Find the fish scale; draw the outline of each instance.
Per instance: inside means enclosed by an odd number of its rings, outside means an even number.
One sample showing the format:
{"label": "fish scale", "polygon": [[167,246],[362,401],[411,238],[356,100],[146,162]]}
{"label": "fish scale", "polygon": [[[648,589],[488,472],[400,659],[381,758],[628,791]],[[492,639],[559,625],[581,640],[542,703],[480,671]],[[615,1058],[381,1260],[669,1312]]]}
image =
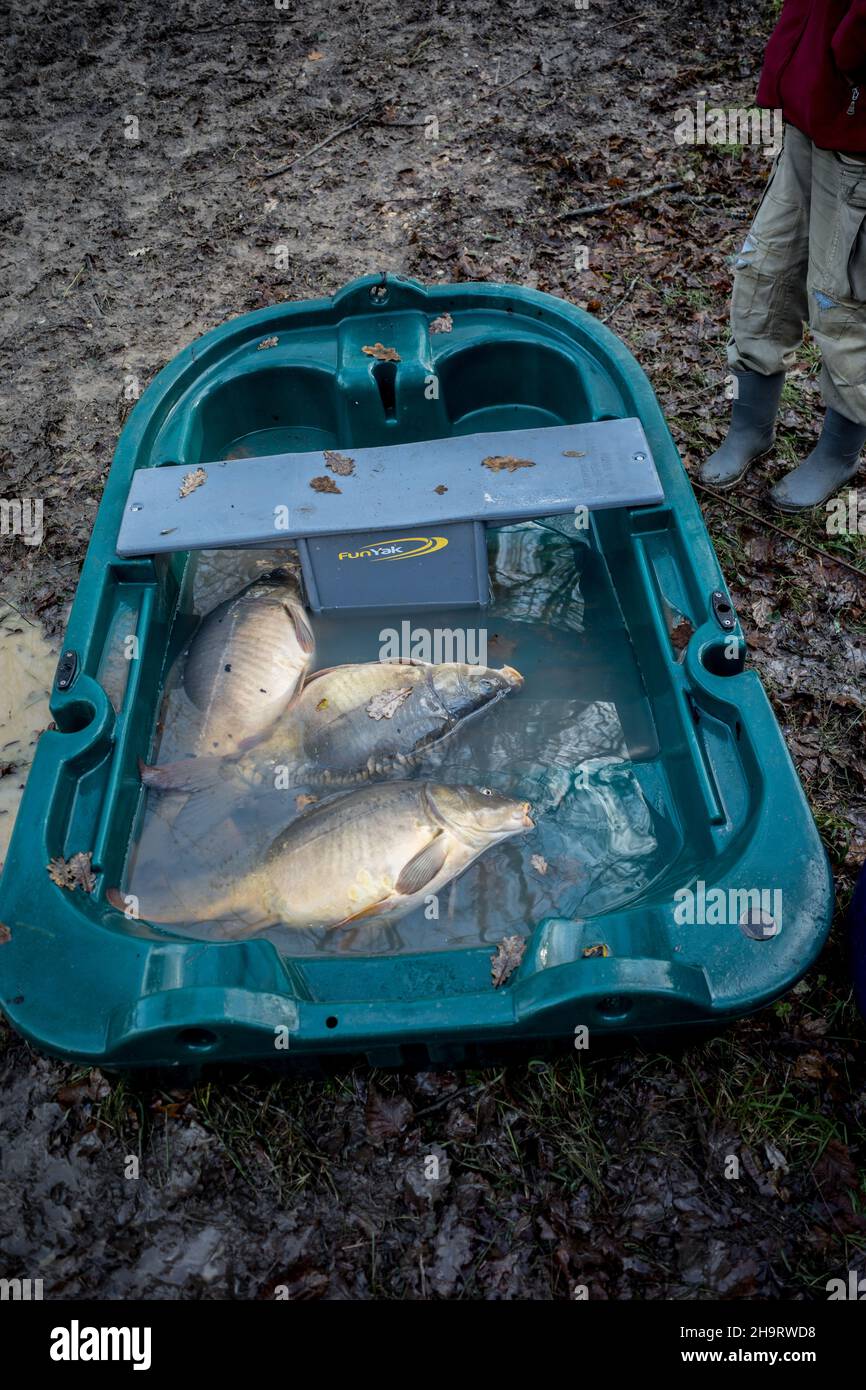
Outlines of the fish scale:
{"label": "fish scale", "polygon": [[[457,663],[439,665],[386,663],[366,663],[334,668],[314,675],[270,736],[240,761],[240,775],[253,784],[261,783],[275,766],[292,765],[295,779],[313,779],[332,785],[348,784],[414,765],[428,748],[449,735],[468,718],[491,705],[521,683],[523,678],[509,667],[500,672],[483,667],[464,667]],[[369,709],[377,696],[411,686],[411,693],[391,718],[373,719]]]}
{"label": "fish scale", "polygon": [[[258,930],[278,922],[294,928],[345,926],[356,917],[399,917],[444,887],[492,845],[532,827],[528,805],[487,789],[420,782],[398,782],[363,787],[340,795],[299,817],[272,842],[261,865],[243,876],[220,900],[211,896],[190,908],[199,921],[236,918],[245,923],[244,930]],[[158,920],[142,902],[141,914],[150,921]],[[108,898],[117,905],[123,900],[113,889]]]}
{"label": "fish scale", "polygon": [[184,664],[183,683],[188,697],[201,713],[196,752],[234,752],[241,742],[260,738],[286,708],[301,683],[313,653],[313,638],[293,583],[278,575],[269,580],[257,580],[207,615],[191,641]]}

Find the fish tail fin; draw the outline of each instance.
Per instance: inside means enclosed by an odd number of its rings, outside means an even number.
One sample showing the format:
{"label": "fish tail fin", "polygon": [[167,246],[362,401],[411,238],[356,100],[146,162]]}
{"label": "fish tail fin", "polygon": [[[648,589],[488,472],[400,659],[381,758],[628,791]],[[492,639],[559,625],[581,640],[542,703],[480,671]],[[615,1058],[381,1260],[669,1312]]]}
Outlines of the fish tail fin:
{"label": "fish tail fin", "polygon": [[[261,925],[252,925],[260,920],[254,909],[249,910],[245,898],[241,902],[236,889],[231,889],[221,897],[199,897],[197,901],[185,900],[171,892],[167,884],[163,893],[158,892],[145,903],[139,903],[137,895],[114,888],[106,890],[106,897],[111,906],[122,912],[130,919],[156,925],[183,926],[224,919],[237,919],[240,930],[258,930],[272,924],[272,919],[261,919]],[[249,915],[250,925],[241,927]]]}
{"label": "fish tail fin", "polygon": [[212,786],[224,775],[226,759],[208,756],[201,758],[191,758],[160,766],[147,764],[139,758],[139,770],[142,784],[160,792],[202,791]]}
{"label": "fish tail fin", "polygon": [[260,788],[270,785],[276,790],[284,790],[290,786],[294,787],[304,771],[302,753],[303,748],[302,731],[289,719],[278,723],[268,738],[243,748],[240,757],[229,764],[227,775],[238,779],[249,786]]}

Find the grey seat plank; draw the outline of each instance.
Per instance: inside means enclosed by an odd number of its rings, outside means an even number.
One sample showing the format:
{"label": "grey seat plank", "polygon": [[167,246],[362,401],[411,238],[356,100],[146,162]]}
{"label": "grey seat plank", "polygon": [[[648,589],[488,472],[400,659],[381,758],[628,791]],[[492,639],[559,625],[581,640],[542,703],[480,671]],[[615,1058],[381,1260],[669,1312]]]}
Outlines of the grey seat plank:
{"label": "grey seat plank", "polygon": [[[590,510],[651,504],[663,501],[663,492],[641,424],[636,418],[572,425],[490,432],[394,445],[339,450],[355,462],[352,476],[334,476],[327,468],[323,451],[294,453],[203,463],[204,482],[182,498],[181,488],[192,467],[174,465],[135,471],[118,536],[117,553],[130,556],[172,551],[275,544],[296,538],[412,526],[429,526],[468,519],[493,524],[571,512],[581,504]],[[496,456],[528,461],[529,465],[495,471],[482,462]],[[309,484],[322,477],[331,479],[340,492],[318,492]]]}

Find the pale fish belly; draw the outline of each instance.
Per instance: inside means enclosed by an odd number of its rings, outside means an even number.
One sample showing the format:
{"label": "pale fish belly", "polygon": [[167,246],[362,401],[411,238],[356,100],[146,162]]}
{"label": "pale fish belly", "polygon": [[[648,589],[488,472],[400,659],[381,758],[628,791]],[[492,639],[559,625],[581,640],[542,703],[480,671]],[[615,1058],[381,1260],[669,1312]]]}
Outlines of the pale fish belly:
{"label": "pale fish belly", "polygon": [[331,925],[391,897],[402,869],[430,840],[437,828],[423,810],[419,789],[394,788],[393,797],[383,796],[390,788],[372,787],[342,798],[292,826],[272,853],[268,867],[279,915],[288,926]]}
{"label": "pale fish belly", "polygon": [[201,640],[192,647],[183,678],[187,694],[202,713],[198,744],[200,753],[223,753],[237,747],[242,741],[260,736],[279,718],[294,695],[301,680],[308,660],[298,644],[294,624],[282,605],[266,603],[236,622],[230,619],[201,634]]}

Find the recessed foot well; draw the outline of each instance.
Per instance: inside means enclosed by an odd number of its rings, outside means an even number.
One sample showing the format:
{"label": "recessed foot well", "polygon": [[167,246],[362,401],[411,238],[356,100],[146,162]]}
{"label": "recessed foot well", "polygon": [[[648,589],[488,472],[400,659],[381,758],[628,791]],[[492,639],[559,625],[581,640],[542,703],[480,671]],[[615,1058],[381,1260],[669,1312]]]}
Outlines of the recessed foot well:
{"label": "recessed foot well", "polygon": [[701,653],[701,664],[713,675],[726,677],[740,674],[745,668],[746,649],[743,642],[732,637],[722,642],[714,642],[704,647]]}

